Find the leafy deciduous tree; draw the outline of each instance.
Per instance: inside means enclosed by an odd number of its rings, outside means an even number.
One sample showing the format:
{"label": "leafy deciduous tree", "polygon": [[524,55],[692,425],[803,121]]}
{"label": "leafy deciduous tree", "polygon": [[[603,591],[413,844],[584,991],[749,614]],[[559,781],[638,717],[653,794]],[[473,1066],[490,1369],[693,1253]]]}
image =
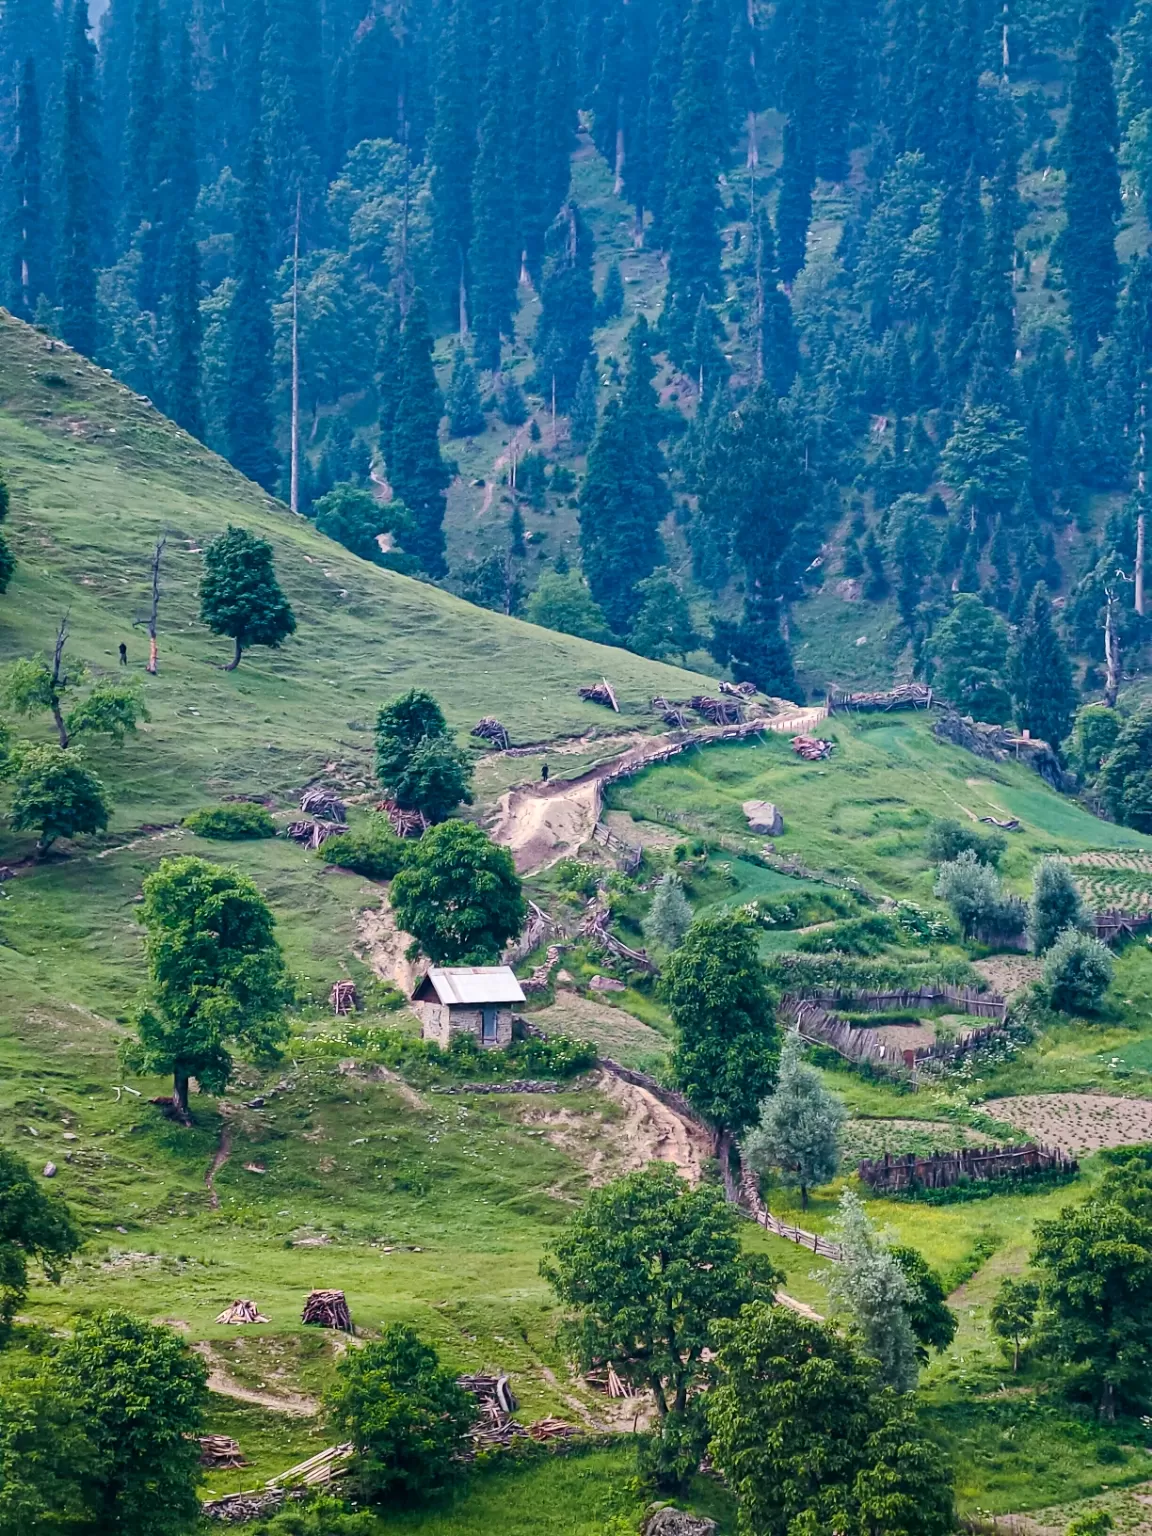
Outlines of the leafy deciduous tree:
{"label": "leafy deciduous tree", "polygon": [[234,657],[223,670],[236,670],[244,650],[256,644],[276,648],[297,629],[292,608],[280,588],[274,572],[272,547],[265,539],[230,525],[226,532],[218,536],[204,552],[204,571],[200,586],[200,618],[213,633],[234,639]]}
{"label": "leafy deciduous tree", "polygon": [[81,1236],[64,1201],[38,1186],[26,1161],[0,1147],[0,1347],[7,1341],[13,1317],[28,1293],[28,1261],[37,1261],[50,1281],[58,1283],[66,1260],[81,1246]]}
{"label": "leafy deciduous tree", "polygon": [[101,780],[83,765],[74,754],[54,745],[21,745],[14,753],[14,787],[9,813],[10,824],[17,831],[34,831],[38,832],[37,855],[43,856],[57,839],[102,831],[108,824],[110,813]]}
{"label": "leafy deciduous tree", "polygon": [[527,909],[509,850],[494,845],[480,828],[463,821],[448,821],[425,832],[395,878],[391,890],[391,901],[399,927],[413,935],[417,946],[436,965],[469,964],[496,964],[505,945],[522,930]]}
{"label": "leafy deciduous tree", "polygon": [[1065,859],[1048,855],[1035,868],[1033,891],[1029,906],[1028,930],[1034,953],[1045,954],[1064,930],[1079,928],[1083,915],[1083,903],[1071,869]]}
{"label": "leafy deciduous tree", "polygon": [[781,1052],[776,1090],[761,1103],[759,1120],[744,1139],[743,1150],[753,1168],[760,1172],[778,1167],[783,1183],[800,1189],[802,1208],[807,1209],[809,1189],[832,1180],[840,1164],[839,1132],[847,1114],[840,1100],[825,1089],[819,1073],[805,1062],[803,1043],[794,1032],[787,1037]]}

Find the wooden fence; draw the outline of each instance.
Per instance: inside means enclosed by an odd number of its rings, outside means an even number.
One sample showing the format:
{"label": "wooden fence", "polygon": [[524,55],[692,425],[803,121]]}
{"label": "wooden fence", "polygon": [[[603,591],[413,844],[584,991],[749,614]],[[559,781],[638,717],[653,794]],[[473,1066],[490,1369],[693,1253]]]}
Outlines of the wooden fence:
{"label": "wooden fence", "polygon": [[899,1193],[914,1189],[947,1189],[963,1181],[984,1181],[1052,1172],[1075,1173],[1078,1169],[1077,1160],[1059,1149],[1036,1144],[1020,1146],[966,1148],[922,1157],[912,1154],[894,1156],[886,1153],[882,1158],[862,1160],[857,1169],[858,1177],[875,1192],[883,1194]]}
{"label": "wooden fence", "polygon": [[[866,1062],[896,1075],[911,1074],[914,1085],[919,1072],[939,1072],[948,1064],[1002,1034],[1004,1027],[1002,1020],[970,1031],[955,1041],[942,1041],[912,1049],[902,1049],[887,1045],[876,1031],[870,1028],[853,1026],[846,1018],[826,1010],[811,996],[790,994],[781,999],[779,1016],[806,1041],[828,1047],[853,1063]],[[901,997],[919,994],[864,994],[864,995]]]}
{"label": "wooden fence", "polygon": [[884,1012],[906,1009],[916,1009],[946,1004],[967,1015],[1002,1020],[1007,1012],[1007,1000],[996,994],[978,992],[970,988],[960,988],[946,984],[912,990],[854,990],[830,988],[815,988],[803,994],[808,999],[861,1012]]}
{"label": "wooden fence", "polygon": [[757,1175],[740,1152],[740,1178],[738,1186],[732,1187],[727,1153],[731,1144],[727,1139],[721,1149],[726,1188],[729,1200],[739,1205],[747,1214],[767,1231],[823,1257],[839,1262],[842,1256],[840,1247],[821,1236],[780,1220],[769,1212],[760,1194]]}
{"label": "wooden fence", "polygon": [[1132,937],[1139,933],[1152,930],[1152,911],[1130,912],[1119,909],[1110,909],[1092,914],[1092,921],[1094,933],[1097,938],[1108,944],[1114,943],[1121,939]]}
{"label": "wooden fence", "polygon": [[619,869],[624,873],[630,875],[634,874],[639,867],[643,856],[642,848],[628,844],[615,833],[602,821],[598,821],[593,829],[592,840],[607,849],[615,858]]}
{"label": "wooden fence", "polygon": [[930,710],[933,704],[933,690],[922,683],[910,683],[885,692],[850,693],[833,687],[828,688],[827,702],[830,712],[843,711],[887,711],[906,708]]}

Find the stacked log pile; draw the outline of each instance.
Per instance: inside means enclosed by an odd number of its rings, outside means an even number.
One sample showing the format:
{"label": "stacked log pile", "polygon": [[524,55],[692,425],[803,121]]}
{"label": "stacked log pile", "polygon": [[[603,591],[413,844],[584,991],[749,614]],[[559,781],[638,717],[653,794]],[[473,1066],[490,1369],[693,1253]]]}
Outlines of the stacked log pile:
{"label": "stacked log pile", "polygon": [[295,842],[313,850],[319,849],[329,838],[347,832],[347,826],[342,822],[319,820],[306,821],[300,820],[292,823],[288,826],[286,835]]}
{"label": "stacked log pile", "polygon": [[748,700],[754,698],[757,692],[756,685],[748,681],[733,683],[722,681],[718,685],[718,691],[722,694]]}
{"label": "stacked log pile", "polygon": [[249,1299],[237,1299],[216,1318],[217,1324],[238,1325],[268,1323],[270,1319],[260,1313],[255,1302]]}
{"label": "stacked log pile", "polygon": [[613,689],[605,677],[599,683],[578,689],[579,697],[584,700],[604,705],[619,713],[619,705]]}
{"label": "stacked log pile", "polygon": [[429,823],[426,817],[420,811],[401,808],[394,799],[387,798],[376,803],[375,810],[387,816],[396,835],[403,838],[420,837],[428,829]]}
{"label": "stacked log pile", "polygon": [[491,742],[497,750],[504,751],[510,747],[510,740],[508,732],[501,722],[493,717],[482,717],[471,731],[471,735]]}
{"label": "stacked log pile", "polygon": [[982,1181],[1033,1176],[1050,1172],[1071,1173],[1078,1171],[1078,1161],[1059,1149],[1036,1144],[968,1148],[921,1157],[911,1154],[863,1160],[857,1168],[858,1177],[877,1193],[889,1194],[921,1189],[945,1189],[965,1181]]}
{"label": "stacked log pile", "polygon": [[198,1437],[200,1449],[200,1465],[215,1469],[229,1469],[242,1467],[248,1464],[242,1453],[238,1443],[234,1438],[224,1435],[207,1435]]}
{"label": "stacked log pile", "polygon": [[865,692],[849,693],[831,686],[828,691],[827,700],[829,711],[887,711],[906,708],[919,709],[930,709],[933,704],[933,690],[923,683],[913,682],[884,692]]}
{"label": "stacked log pile", "polygon": [[634,967],[645,970],[654,975],[658,968],[650,959],[645,951],[633,949],[610,932],[610,909],[600,904],[599,898],[593,898],[590,902],[580,928],[581,934],[602,950],[624,960]]}
{"label": "stacked log pile", "polygon": [[346,820],[346,807],[333,790],[320,786],[306,790],[300,799],[300,810],[309,816],[318,820],[344,824]]}
{"label": "stacked log pile", "polygon": [[353,1332],[349,1309],[344,1292],[340,1290],[313,1290],[307,1299],[302,1314],[302,1323],[337,1329],[349,1333]]}
{"label": "stacked log pile", "polygon": [[528,917],[524,928],[518,938],[503,951],[502,964],[514,965],[534,951],[555,928],[555,924],[551,917],[534,901],[528,900]]}
{"label": "stacked log pile", "polygon": [[269,1480],[266,1485],[269,1489],[282,1488],[310,1488],[324,1485],[345,1474],[354,1456],[354,1445],[350,1442],[327,1448]]}
{"label": "stacked log pile", "polygon": [[701,695],[695,695],[689,701],[690,707],[714,725],[732,725],[742,723],[744,716],[742,704],[728,700]]}
{"label": "stacked log pile", "polygon": [[351,980],[345,979],[336,981],[331,989],[329,1001],[335,1016],[346,1016],[356,1011],[358,1004],[358,998],[355,983]]}
{"label": "stacked log pile", "polygon": [[813,737],[807,734],[799,734],[792,737],[790,743],[794,752],[806,761],[817,761],[829,758],[835,745],[831,740]]}

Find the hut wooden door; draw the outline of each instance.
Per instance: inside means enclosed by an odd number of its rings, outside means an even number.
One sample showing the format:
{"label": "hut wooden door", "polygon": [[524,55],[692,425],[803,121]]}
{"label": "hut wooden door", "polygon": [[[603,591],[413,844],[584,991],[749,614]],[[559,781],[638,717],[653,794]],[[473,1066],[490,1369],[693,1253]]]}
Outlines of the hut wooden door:
{"label": "hut wooden door", "polygon": [[481,1029],[481,1042],[493,1044],[498,1041],[498,1010],[494,1007],[486,1007],[482,1008]]}

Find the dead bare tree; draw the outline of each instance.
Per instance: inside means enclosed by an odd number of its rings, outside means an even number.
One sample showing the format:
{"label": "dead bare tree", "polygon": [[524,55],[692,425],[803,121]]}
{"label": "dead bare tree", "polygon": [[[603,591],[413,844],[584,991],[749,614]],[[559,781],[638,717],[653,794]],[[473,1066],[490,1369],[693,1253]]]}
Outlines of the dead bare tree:
{"label": "dead bare tree", "polygon": [[290,508],[293,513],[299,513],[299,403],[300,381],[299,354],[299,256],[301,209],[301,189],[298,185],[296,205],[293,256],[291,356],[290,458]]}
{"label": "dead bare tree", "polygon": [[135,620],[133,627],[146,625],[149,636],[149,657],[146,669],[149,674],[156,675],[158,668],[157,623],[160,594],[159,580],[161,560],[166,546],[167,535],[165,534],[157,541],[151,563],[151,600],[148,620]]}
{"label": "dead bare tree", "polygon": [[[1111,709],[1116,706],[1119,686],[1121,679],[1121,648],[1116,619],[1118,600],[1115,584],[1106,584],[1104,588],[1105,595],[1104,616],[1104,633],[1106,672],[1105,687],[1105,702]],[[1115,576],[1120,580],[1125,580],[1123,573],[1118,571]]]}
{"label": "dead bare tree", "polygon": [[60,620],[54,649],[53,666],[49,692],[49,706],[57,729],[60,746],[65,749],[69,746],[69,734],[63,716],[61,705],[61,696],[69,681],[62,671],[64,651],[68,634],[68,611]]}

